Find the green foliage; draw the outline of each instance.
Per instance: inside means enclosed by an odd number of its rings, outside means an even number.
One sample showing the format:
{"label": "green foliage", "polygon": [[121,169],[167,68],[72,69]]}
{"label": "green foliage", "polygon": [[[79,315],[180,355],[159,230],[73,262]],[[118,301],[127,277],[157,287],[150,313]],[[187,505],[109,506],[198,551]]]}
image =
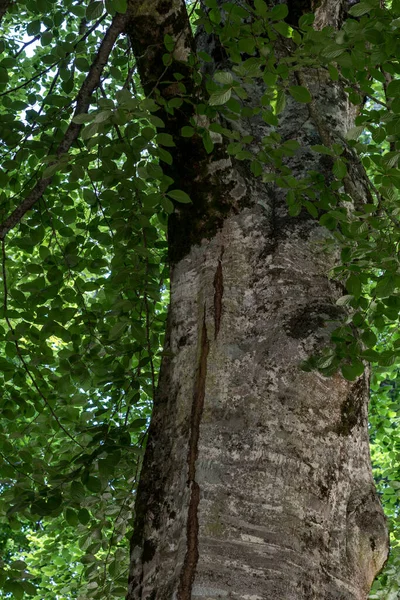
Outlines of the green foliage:
{"label": "green foliage", "polygon": [[[82,84],[109,19],[102,2],[53,4],[45,1],[20,3],[5,16],[2,42],[0,95],[1,179],[0,212],[4,219],[39,176],[54,178],[39,206],[8,238],[3,247],[0,311],[1,422],[0,426],[1,534],[7,537],[0,567],[0,583],[6,596],[45,598],[120,598],[124,597],[134,493],[160,360],[165,325],[168,278],[164,230],[170,203],[166,195],[169,186],[158,163],[161,152],[155,141],[157,127],[163,124],[154,113],[155,103],[137,93],[138,79],[132,72],[132,59],[123,38],[116,44],[106,68],[106,77],[88,113],[73,118],[75,123],[84,125],[80,139],[67,155],[55,160],[55,149],[65,132],[74,107],[70,104]],[[126,3],[106,3],[106,10],[124,12]],[[181,202],[189,201],[184,193],[173,189],[170,194]],[[171,146],[169,137],[159,133],[158,144]]]}
{"label": "green foliage", "polygon": [[[399,569],[400,561],[400,521],[399,517],[400,475],[398,456],[398,451],[400,444],[399,431],[400,397],[399,388],[400,374],[397,366],[375,368],[371,388],[370,422],[371,426],[371,455],[375,479],[389,523],[391,542],[391,551],[388,563],[382,574],[374,584],[370,595],[371,599],[391,600],[397,598],[400,587]],[[385,336],[380,336],[379,345],[385,348],[386,343]]]}
{"label": "green foliage", "polygon": [[[88,110],[73,116],[74,104],[112,17],[127,10],[126,0],[87,1],[22,0],[9,6],[0,38],[0,221],[4,220],[42,177],[53,179],[37,206],[8,235],[2,249],[0,307],[0,386],[2,390],[0,432],[0,473],[2,492],[0,503],[1,598],[124,598],[134,495],[161,357],[168,297],[167,243],[165,237],[167,218],[182,203],[191,203],[190,196],[163,173],[163,165],[172,163],[175,140],[164,128],[155,97],[144,98],[132,51],[124,36],[117,39]],[[286,190],[290,215],[309,214],[332,232],[331,242],[341,249],[341,261],[332,274],[344,289],[337,305],[347,307],[345,320],[332,335],[333,346],[307,364],[328,376],[338,369],[351,381],[361,374],[367,361],[376,364],[371,418],[374,462],[378,481],[392,529],[393,551],[389,569],[374,589],[372,598],[385,598],[386,590],[397,590],[400,535],[397,530],[398,488],[397,440],[399,327],[400,277],[398,270],[400,159],[399,3],[394,0],[390,9],[382,9],[378,0],[356,3],[339,33],[330,28],[315,32],[311,13],[302,16],[296,28],[286,24],[287,8],[283,3],[272,8],[262,0],[243,6],[229,4],[223,16],[217,1],[209,0],[207,11],[195,9],[197,24],[219,37],[230,66],[204,79],[209,101],[196,106],[197,116],[208,118],[209,126],[196,119],[181,124],[182,138],[201,136],[206,152],[213,152],[215,135],[222,137],[232,158],[249,162],[253,174]],[[330,181],[311,171],[302,179],[294,178],[286,162],[300,150],[297,140],[283,140],[276,130],[285,107],[306,105],[312,111],[313,97],[300,77],[302,69],[318,69],[331,85],[340,82],[355,105],[366,99],[347,138],[322,140],[311,149],[332,162]],[[219,115],[232,122],[261,116],[270,131],[255,151],[252,136],[222,126]],[[365,203],[348,195],[349,164],[358,155],[370,175],[363,179]],[[67,154],[56,152],[71,121],[82,130]],[[193,77],[200,78],[199,65],[213,60],[206,52],[192,59]],[[260,107],[248,101],[252,84],[265,89]],[[164,65],[171,65],[175,42],[166,35]],[[172,115],[182,107],[181,98],[173,98],[165,111]],[[282,40],[288,53],[277,60],[274,45]]]}
{"label": "green foliage", "polygon": [[[318,358],[312,358],[304,368],[318,368],[327,376],[339,368],[346,378],[353,381],[363,370],[363,365],[370,362],[383,366],[398,361],[399,348],[389,341],[384,349],[375,349],[371,327],[381,331],[399,324],[400,290],[397,255],[400,227],[398,203],[400,184],[400,130],[398,126],[400,99],[398,52],[399,36],[397,5],[384,9],[378,0],[354,5],[339,32],[328,27],[319,32],[312,28],[313,15],[302,15],[298,28],[276,27],[287,7],[281,4],[270,10],[262,0],[250,6],[232,9],[223,22],[214,23],[205,12],[199,11],[200,21],[206,29],[217,33],[232,64],[232,72],[218,71],[207,85],[210,93],[210,119],[218,112],[228,118],[236,120],[261,116],[272,132],[263,139],[263,148],[255,151],[250,140],[235,131],[220,129],[219,133],[229,138],[228,153],[240,160],[252,159],[252,173],[267,182],[271,181],[287,191],[288,211],[293,217],[306,212],[332,232],[329,243],[341,248],[341,262],[331,274],[343,287],[343,295],[336,304],[347,308],[348,319],[332,334],[333,347]],[[304,178],[293,177],[287,160],[296,154],[300,146],[296,140],[283,141],[275,129],[288,102],[312,105],[313,97],[302,81],[302,69],[316,68],[331,86],[338,80],[354,105],[362,104],[354,127],[344,139],[326,130],[323,143],[312,146],[312,151],[332,157],[332,176],[330,180],[311,170]],[[358,156],[369,173],[358,177],[362,193],[352,198],[348,163]],[[246,101],[248,85],[264,85],[265,90],[261,107]],[[275,42],[280,35],[292,40],[287,53],[275,59]],[[210,0],[206,4],[214,11],[216,2]],[[296,79],[300,85],[292,85]]]}

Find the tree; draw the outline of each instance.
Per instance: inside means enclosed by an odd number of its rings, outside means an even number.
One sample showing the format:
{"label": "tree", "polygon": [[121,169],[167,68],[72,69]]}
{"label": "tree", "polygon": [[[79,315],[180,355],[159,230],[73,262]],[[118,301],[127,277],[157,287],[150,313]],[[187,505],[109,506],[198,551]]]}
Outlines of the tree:
{"label": "tree", "polygon": [[[68,1],[54,8],[45,0],[4,6],[7,57],[0,62],[1,132],[7,156],[0,177],[6,188],[2,198],[3,298],[2,366],[5,395],[3,411],[12,435],[2,433],[4,494],[12,527],[31,527],[34,522],[51,533],[50,516],[79,529],[87,586],[80,597],[121,597],[119,565],[125,531],[118,529],[129,517],[151,395],[156,398],[136,503],[128,598],[322,598],[367,598],[373,579],[387,558],[387,529],[371,475],[367,417],[369,378],[366,360],[389,366],[398,357],[396,332],[381,352],[374,329],[391,336],[398,318],[397,274],[398,102],[397,18],[400,14],[399,2],[321,3],[208,2],[188,9],[181,0],[142,2],[106,1],[80,6]],[[4,590],[18,597],[38,591],[28,580],[25,563],[3,570]],[[171,297],[164,345],[162,297],[167,247]],[[17,62],[26,45],[41,39],[33,61],[23,58],[24,81],[20,83]],[[23,21],[32,40],[18,42],[15,37]],[[157,392],[156,372],[163,356]],[[194,35],[190,18],[197,15]]]}
{"label": "tree", "polygon": [[[324,274],[331,257],[316,252],[323,233],[318,224],[303,214],[288,219],[283,193],[256,183],[254,174],[230,156],[242,158],[234,146],[222,151],[187,161],[189,154],[172,121],[169,129],[176,145],[171,178],[193,198],[193,208],[182,208],[170,218],[171,294],[167,348],[171,355],[164,360],[140,486],[132,547],[133,565],[128,598],[255,597],[304,598],[364,598],[387,555],[385,526],[370,474],[366,409],[368,393],[365,376],[349,382],[339,376],[324,381],[318,373],[300,373],[298,364],[327,340],[321,325],[338,319],[337,292]],[[251,109],[270,103],[266,86],[239,88],[239,97],[244,97],[253,121],[222,124],[230,131],[239,131],[251,147],[246,158],[252,158],[252,148],[284,141],[299,152],[290,162],[291,176],[301,180],[310,169],[326,180],[331,177],[333,162],[309,151],[310,146],[341,144],[352,121],[352,109],[340,83],[334,84],[326,74],[299,67],[288,77],[292,99],[283,111],[280,122],[254,115]],[[365,202],[364,177],[350,152],[345,152],[347,168],[339,158],[333,168],[356,207]],[[213,103],[225,103],[226,88],[234,85],[228,62],[235,50],[230,39],[228,59],[216,42],[220,55],[218,79],[226,87],[210,96]],[[232,4],[219,38],[226,42],[250,11]],[[323,4],[316,10],[315,27],[339,26],[340,13]],[[284,64],[295,48],[278,37],[274,45],[274,63]],[[296,25],[298,16],[280,4],[270,14]],[[151,47],[159,47],[159,37],[171,32],[163,17],[150,28],[157,33]],[[188,26],[178,28],[179,43],[191,36]],[[271,59],[267,57],[246,64],[258,70]],[[262,30],[253,33],[250,21],[249,32],[260,37],[258,51],[263,58]],[[216,3],[211,17],[219,26],[222,18]],[[255,14],[266,17],[267,5],[256,5]],[[153,62],[146,56],[147,73],[156,71]],[[198,42],[212,55],[207,40]],[[174,22],[178,22],[182,6],[179,2]],[[280,32],[288,40],[287,28],[281,24]],[[256,48],[250,43],[250,55]]]}

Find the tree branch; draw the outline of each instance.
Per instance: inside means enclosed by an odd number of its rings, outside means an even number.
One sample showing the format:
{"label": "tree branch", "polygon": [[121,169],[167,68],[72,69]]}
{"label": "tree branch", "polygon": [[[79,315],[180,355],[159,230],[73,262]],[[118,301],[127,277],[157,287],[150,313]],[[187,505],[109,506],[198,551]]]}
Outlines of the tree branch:
{"label": "tree branch", "polygon": [[[118,13],[114,18],[103,39],[95,59],[92,64],[88,74],[80,89],[76,98],[76,105],[73,117],[87,112],[90,105],[90,101],[93,91],[99,86],[101,74],[117,39],[125,27],[126,15]],[[0,240],[3,240],[9,231],[19,223],[28,210],[32,208],[36,202],[40,199],[52,180],[52,177],[47,177],[39,180],[29,194],[4,222],[0,224]],[[57,159],[68,151],[77,138],[82,126],[73,122],[72,120],[64,135],[56,151]]]}

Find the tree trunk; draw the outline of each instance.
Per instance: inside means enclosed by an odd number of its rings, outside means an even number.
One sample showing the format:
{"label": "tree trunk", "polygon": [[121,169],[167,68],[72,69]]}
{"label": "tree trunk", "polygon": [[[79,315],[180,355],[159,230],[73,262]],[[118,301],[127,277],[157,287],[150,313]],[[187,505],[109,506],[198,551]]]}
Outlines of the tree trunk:
{"label": "tree trunk", "polygon": [[[171,297],[165,352],[137,499],[128,600],[177,600],[230,598],[248,600],[364,600],[387,555],[387,536],[385,522],[371,475],[367,422],[368,375],[352,383],[337,374],[329,378],[299,369],[302,361],[329,341],[329,331],[342,310],[334,304],[340,292],[326,274],[336,258],[321,251],[321,243],[329,234],[305,213],[289,218],[283,191],[254,178],[246,164],[230,158],[217,138],[215,152],[208,158],[194,141],[179,138],[179,124],[165,114],[166,128],[175,137],[174,163],[167,174],[193,198],[193,206],[181,206],[170,219]],[[289,100],[278,128],[283,140],[298,139],[302,148],[289,163],[296,178],[314,170],[329,178],[332,166],[326,158],[311,151],[309,146],[341,139],[352,124],[353,111],[340,85],[330,82],[323,73],[303,72],[301,76],[314,98],[310,106]],[[173,30],[174,14],[179,16],[181,39],[180,67],[184,62],[182,49],[193,44],[181,3],[175,2],[168,7],[148,6],[148,17],[132,15],[129,33],[138,56]],[[253,135],[255,147],[272,129],[259,117],[251,121],[223,124]],[[338,24],[340,2],[330,2],[317,9],[317,25]],[[345,185],[360,197],[364,186],[355,157]],[[146,60],[141,68],[145,90],[150,73],[158,71]],[[249,95],[256,106],[263,91],[254,86]],[[152,49],[151,60],[157,65],[161,55]],[[137,32],[139,24],[146,36]]]}

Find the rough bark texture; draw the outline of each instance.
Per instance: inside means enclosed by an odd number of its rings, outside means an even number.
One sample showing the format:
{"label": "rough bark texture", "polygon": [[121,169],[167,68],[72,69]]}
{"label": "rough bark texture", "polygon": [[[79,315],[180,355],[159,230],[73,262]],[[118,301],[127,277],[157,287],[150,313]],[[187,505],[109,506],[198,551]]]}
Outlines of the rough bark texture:
{"label": "rough bark texture", "polygon": [[[246,600],[366,600],[372,581],[388,555],[386,526],[371,474],[367,426],[368,376],[350,384],[339,375],[329,378],[299,370],[299,364],[329,339],[329,330],[340,315],[335,301],[339,292],[325,274],[334,257],[323,253],[321,242],[328,233],[306,215],[289,218],[282,192],[255,179],[242,163],[235,163],[218,145],[216,155],[203,162],[185,189],[203,197],[200,207],[185,208],[173,218],[169,239],[174,263],[171,274],[171,296],[166,349],[138,494],[128,600],[176,600],[228,598]],[[341,138],[352,123],[352,111],[340,86],[303,72],[302,77],[315,98],[311,107],[289,101],[279,129],[284,139],[299,139],[303,149],[290,161],[295,175],[301,176],[310,168],[328,177],[332,166],[308,147],[323,142],[325,136]],[[262,120],[230,125],[246,128],[258,144],[269,128]],[[364,186],[356,164],[350,171],[352,188],[362,197]],[[331,13],[317,13],[318,23],[325,23]],[[178,147],[176,173],[183,168]],[[251,97],[256,102],[262,90],[253,89]],[[338,2],[329,4],[336,16]],[[212,227],[207,228],[208,218],[214,219]]]}

